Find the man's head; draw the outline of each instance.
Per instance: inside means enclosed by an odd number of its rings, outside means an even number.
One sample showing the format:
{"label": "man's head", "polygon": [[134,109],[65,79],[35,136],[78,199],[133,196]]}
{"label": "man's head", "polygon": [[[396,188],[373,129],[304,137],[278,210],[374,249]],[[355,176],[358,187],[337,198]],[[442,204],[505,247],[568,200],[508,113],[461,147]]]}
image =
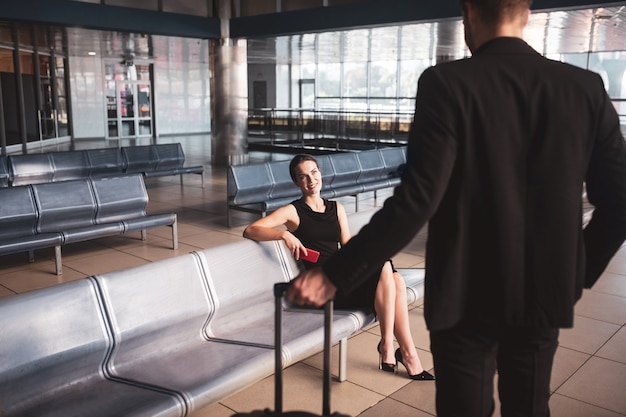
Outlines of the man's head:
{"label": "man's head", "polygon": [[470,51],[474,52],[478,47],[488,40],[495,37],[504,36],[521,37],[522,32],[528,21],[532,0],[459,0],[463,13],[463,21],[465,29],[465,38]]}

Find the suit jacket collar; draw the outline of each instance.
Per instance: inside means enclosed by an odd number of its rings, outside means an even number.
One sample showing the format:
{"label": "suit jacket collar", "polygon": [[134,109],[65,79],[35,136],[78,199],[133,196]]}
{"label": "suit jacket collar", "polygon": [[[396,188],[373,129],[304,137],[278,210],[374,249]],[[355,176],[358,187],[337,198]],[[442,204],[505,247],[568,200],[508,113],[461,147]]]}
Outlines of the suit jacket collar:
{"label": "suit jacket collar", "polygon": [[496,37],[482,44],[475,52],[472,56],[478,56],[486,54],[531,54],[536,55],[539,53],[536,51],[522,39],[514,37]]}

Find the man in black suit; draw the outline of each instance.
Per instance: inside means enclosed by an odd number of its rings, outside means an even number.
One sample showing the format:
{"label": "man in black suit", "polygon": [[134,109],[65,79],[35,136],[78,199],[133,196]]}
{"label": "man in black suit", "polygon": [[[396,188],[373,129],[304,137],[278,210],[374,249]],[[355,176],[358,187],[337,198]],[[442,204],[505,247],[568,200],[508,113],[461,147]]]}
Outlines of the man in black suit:
{"label": "man in black suit", "polygon": [[[362,283],[379,265],[402,249],[428,221],[424,314],[429,331],[437,381],[436,407],[439,416],[489,416],[494,411],[493,380],[496,369],[503,416],[548,416],[549,381],[560,328],[573,327],[574,304],[581,296],[583,288],[594,284],[626,237],[626,149],[618,118],[599,75],[542,57],[521,39],[530,14],[530,0],[461,0],[466,39],[473,57],[430,67],[419,80],[415,116],[409,139],[407,165],[400,184],[367,226],[322,267],[300,274],[287,295],[292,302],[320,306],[338,291],[347,293]],[[582,197],[584,183],[595,210],[587,227],[582,231]]]}

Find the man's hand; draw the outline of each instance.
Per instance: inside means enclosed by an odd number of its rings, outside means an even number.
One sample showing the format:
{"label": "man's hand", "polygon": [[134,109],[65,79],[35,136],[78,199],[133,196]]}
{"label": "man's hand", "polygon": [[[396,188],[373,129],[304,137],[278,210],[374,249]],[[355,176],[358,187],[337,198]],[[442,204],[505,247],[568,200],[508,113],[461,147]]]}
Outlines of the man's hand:
{"label": "man's hand", "polygon": [[326,302],[334,297],[337,289],[324,273],[320,267],[316,267],[299,274],[292,282],[287,292],[287,300],[293,303],[303,306],[312,306],[319,307],[323,306]]}

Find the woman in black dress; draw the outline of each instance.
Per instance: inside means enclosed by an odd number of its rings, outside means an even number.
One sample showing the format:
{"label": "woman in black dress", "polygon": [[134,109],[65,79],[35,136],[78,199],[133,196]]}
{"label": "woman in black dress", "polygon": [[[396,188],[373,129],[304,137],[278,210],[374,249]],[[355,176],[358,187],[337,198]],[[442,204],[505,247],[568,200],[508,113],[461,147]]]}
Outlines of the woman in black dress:
{"label": "woman in black dress", "polygon": [[[249,225],[244,231],[244,237],[258,241],[283,240],[296,260],[307,255],[307,248],[315,250],[320,253],[317,263],[311,263],[303,260],[305,268],[320,265],[350,239],[347,216],[343,205],[335,201],[323,199],[320,195],[322,184],[322,176],[317,162],[313,156],[303,154],[294,156],[290,165],[290,173],[294,183],[302,190],[302,197],[258,220]],[[380,324],[381,338],[378,348],[380,369],[389,372],[398,372],[398,361],[405,366],[410,378],[416,380],[434,380],[433,376],[423,369],[414,344],[410,329],[405,284],[400,274],[395,271],[391,262],[387,260],[381,268],[378,280],[367,280],[373,284],[361,286],[349,295],[337,295],[335,299],[335,308],[361,308],[375,311]],[[394,335],[400,347],[394,352]]]}

